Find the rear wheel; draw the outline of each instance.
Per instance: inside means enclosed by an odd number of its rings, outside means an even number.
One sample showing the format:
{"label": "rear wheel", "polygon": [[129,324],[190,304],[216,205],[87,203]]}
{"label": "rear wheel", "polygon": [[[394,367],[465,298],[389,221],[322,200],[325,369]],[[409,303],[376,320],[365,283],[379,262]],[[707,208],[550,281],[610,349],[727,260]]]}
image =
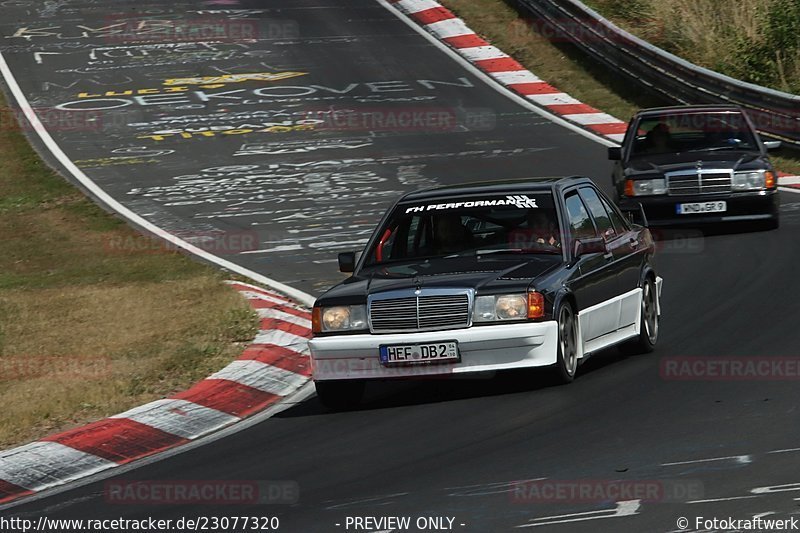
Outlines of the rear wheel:
{"label": "rear wheel", "polygon": [[333,410],[344,410],[356,407],[361,402],[365,387],[365,382],[361,380],[336,380],[332,381],[323,381],[315,382],[315,387],[317,395],[321,403],[326,407]]}
{"label": "rear wheel", "polygon": [[554,376],[556,381],[563,384],[569,383],[574,380],[578,364],[578,348],[577,319],[572,307],[568,302],[564,302],[559,309],[557,313],[558,342],[557,353],[557,362],[554,369]]}
{"label": "rear wheel", "polygon": [[619,346],[621,351],[628,355],[634,355],[644,353],[649,353],[653,351],[657,342],[660,328],[658,310],[658,296],[655,281],[651,278],[647,278],[644,283],[642,289],[642,295],[640,325],[640,332],[637,337]]}

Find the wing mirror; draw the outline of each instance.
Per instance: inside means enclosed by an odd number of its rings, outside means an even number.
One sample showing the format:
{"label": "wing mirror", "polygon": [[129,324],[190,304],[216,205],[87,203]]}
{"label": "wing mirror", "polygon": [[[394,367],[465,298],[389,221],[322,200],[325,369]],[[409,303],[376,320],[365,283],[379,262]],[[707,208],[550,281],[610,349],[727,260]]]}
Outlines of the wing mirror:
{"label": "wing mirror", "polygon": [[574,249],[574,257],[577,258],[586,255],[596,253],[607,253],[607,248],[604,239],[598,237],[592,238],[580,239],[575,242]]}
{"label": "wing mirror", "polygon": [[613,146],[608,148],[608,159],[614,161],[621,160],[622,155],[622,151],[620,146]]}
{"label": "wing mirror", "polygon": [[648,227],[648,221],[643,206],[640,202],[638,205],[638,210],[625,211],[630,222],[644,227]]}
{"label": "wing mirror", "polygon": [[343,252],[338,254],[338,259],[339,271],[345,273],[351,273],[355,271],[356,256],[356,252]]}
{"label": "wing mirror", "polygon": [[780,148],[782,146],[782,142],[780,141],[765,141],[763,143],[765,147],[768,151],[776,150]]}

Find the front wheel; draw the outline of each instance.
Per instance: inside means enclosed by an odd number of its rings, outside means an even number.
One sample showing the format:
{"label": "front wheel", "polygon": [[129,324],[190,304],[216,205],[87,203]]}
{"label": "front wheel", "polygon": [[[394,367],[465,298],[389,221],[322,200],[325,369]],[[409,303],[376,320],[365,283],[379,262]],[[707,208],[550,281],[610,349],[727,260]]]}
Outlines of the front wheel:
{"label": "front wheel", "polygon": [[574,380],[578,364],[578,346],[577,319],[572,307],[569,303],[564,302],[561,306],[557,313],[558,344],[557,349],[557,361],[554,370],[555,379],[558,383],[567,384]]}
{"label": "front wheel", "polygon": [[315,382],[316,393],[321,403],[326,407],[333,410],[344,410],[356,407],[361,402],[365,387],[365,382],[362,380],[334,380],[332,381],[323,381]]}
{"label": "front wheel", "polygon": [[642,288],[642,295],[640,325],[640,332],[637,337],[625,343],[620,346],[622,352],[629,355],[632,355],[652,352],[656,345],[659,333],[658,296],[655,281],[647,277]]}

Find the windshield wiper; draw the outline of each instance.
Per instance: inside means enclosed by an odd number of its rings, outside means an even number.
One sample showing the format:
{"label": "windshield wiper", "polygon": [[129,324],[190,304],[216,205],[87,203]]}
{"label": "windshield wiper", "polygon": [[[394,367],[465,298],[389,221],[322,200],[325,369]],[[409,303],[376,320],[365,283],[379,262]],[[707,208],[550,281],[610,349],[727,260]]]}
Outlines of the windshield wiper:
{"label": "windshield wiper", "polygon": [[702,152],[708,151],[731,150],[745,150],[749,149],[744,146],[740,145],[727,145],[729,146],[724,146],[703,148],[688,150],[688,152]]}
{"label": "windshield wiper", "polygon": [[476,250],[475,255],[486,255],[509,254],[560,254],[560,251],[555,247],[548,248],[518,248],[498,249]]}

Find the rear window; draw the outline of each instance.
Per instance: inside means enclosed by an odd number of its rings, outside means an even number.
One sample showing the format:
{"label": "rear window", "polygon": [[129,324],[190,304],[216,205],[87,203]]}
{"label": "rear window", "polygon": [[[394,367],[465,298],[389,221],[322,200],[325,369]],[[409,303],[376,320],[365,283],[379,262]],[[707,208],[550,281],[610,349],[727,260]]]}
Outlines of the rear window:
{"label": "rear window", "polygon": [[439,257],[458,256],[492,250],[510,250],[525,253],[560,254],[561,231],[551,192],[457,198],[427,203],[409,203],[398,206],[384,225],[378,231],[379,238],[368,253],[367,265]]}

